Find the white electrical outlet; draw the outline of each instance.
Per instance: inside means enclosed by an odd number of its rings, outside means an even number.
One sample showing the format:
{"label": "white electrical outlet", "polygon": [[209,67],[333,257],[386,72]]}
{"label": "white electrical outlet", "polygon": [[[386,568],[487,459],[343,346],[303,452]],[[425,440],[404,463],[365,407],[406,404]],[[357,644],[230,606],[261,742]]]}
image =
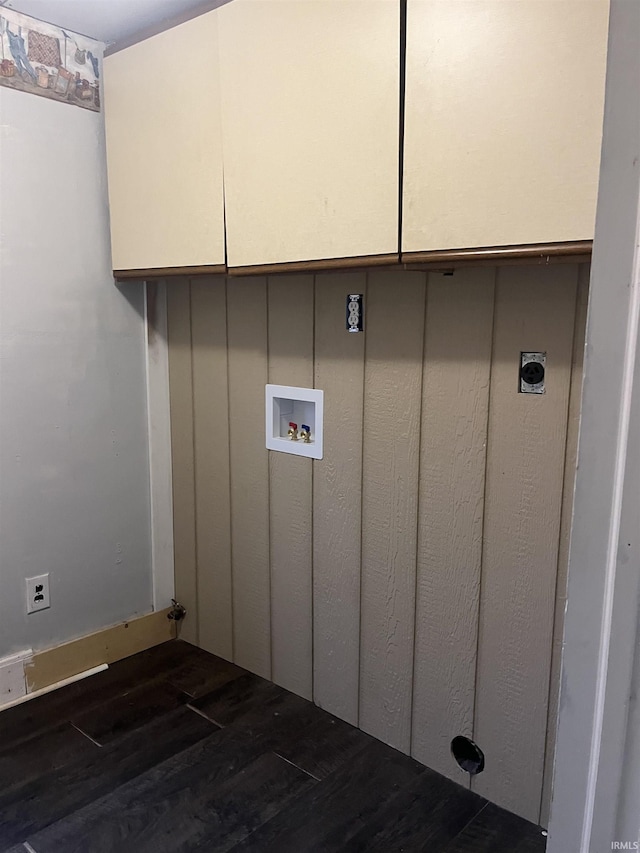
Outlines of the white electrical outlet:
{"label": "white electrical outlet", "polygon": [[38,576],[26,579],[27,603],[27,613],[30,614],[50,607],[49,574],[45,574]]}

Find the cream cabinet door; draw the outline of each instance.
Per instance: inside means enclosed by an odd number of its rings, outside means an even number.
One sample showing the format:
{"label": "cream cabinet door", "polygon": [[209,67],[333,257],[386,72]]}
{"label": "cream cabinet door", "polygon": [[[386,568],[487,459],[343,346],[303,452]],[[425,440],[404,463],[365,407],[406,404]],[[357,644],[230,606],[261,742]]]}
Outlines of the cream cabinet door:
{"label": "cream cabinet door", "polygon": [[585,240],[593,239],[602,129],[608,18],[608,0],[408,0],[406,105],[402,248],[403,252]]}
{"label": "cream cabinet door", "polygon": [[104,64],[104,88],[113,267],[118,270],[217,265],[225,263],[221,133],[220,126],[217,10],[196,18],[107,57]]}
{"label": "cream cabinet door", "polygon": [[389,254],[398,252],[399,66],[399,0],[235,0],[219,10],[223,134],[228,261],[229,267]]}

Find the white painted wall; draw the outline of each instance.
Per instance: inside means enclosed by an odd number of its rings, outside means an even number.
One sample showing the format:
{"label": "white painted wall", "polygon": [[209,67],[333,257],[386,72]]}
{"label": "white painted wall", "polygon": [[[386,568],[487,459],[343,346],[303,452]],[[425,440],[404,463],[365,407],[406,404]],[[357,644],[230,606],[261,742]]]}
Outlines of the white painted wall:
{"label": "white painted wall", "polygon": [[[0,96],[0,657],[23,648],[45,648],[152,609],[152,586],[143,307],[143,288],[138,283],[117,289],[111,275],[103,115],[3,88]],[[48,571],[51,577],[51,609],[26,616],[24,578]]]}

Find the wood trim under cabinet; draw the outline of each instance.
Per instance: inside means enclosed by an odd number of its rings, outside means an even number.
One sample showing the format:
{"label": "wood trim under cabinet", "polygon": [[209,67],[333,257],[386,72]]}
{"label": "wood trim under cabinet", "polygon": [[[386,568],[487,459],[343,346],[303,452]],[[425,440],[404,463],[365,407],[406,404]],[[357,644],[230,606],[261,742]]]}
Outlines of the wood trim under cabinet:
{"label": "wood trim under cabinet", "polygon": [[398,264],[400,260],[398,253],[340,258],[300,261],[244,266],[230,267],[228,271],[229,276],[242,276],[331,271],[360,269],[372,267],[388,266]]}
{"label": "wood trim under cabinet", "polygon": [[113,275],[116,280],[146,280],[179,276],[216,275],[225,275],[227,271],[225,264],[219,264],[217,265],[206,265],[140,269],[113,270]]}
{"label": "wood trim under cabinet", "polygon": [[574,263],[590,260],[592,249],[592,240],[541,243],[516,245],[426,251],[420,252],[406,252],[401,254],[402,264],[421,264],[440,267],[457,265],[461,263],[489,263],[493,265],[501,263],[523,263],[544,265],[569,260]]}
{"label": "wood trim under cabinet", "polygon": [[403,265],[405,269],[426,269],[439,270],[462,266],[472,266],[506,264],[527,264],[544,265],[556,263],[581,263],[591,261],[592,240],[551,243],[413,252],[404,253],[400,256],[394,253],[368,256],[300,261],[232,267],[227,269],[225,264],[142,269],[113,270],[115,280],[146,280],[179,276],[218,275],[227,274],[231,277],[309,272],[352,270]]}

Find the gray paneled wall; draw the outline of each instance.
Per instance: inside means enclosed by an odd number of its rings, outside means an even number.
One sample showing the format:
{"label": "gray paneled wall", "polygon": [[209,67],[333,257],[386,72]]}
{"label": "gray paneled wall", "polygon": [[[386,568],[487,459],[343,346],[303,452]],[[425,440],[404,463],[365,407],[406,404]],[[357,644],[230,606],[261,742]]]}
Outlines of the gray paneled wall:
{"label": "gray paneled wall", "polygon": [[[566,519],[570,517],[588,268],[564,263],[556,266],[465,269],[453,274],[387,271],[228,279],[172,280],[168,285],[177,594],[189,611],[181,636],[290,689],[461,783],[469,782],[450,756],[450,740],[459,733],[475,739],[486,754],[486,770],[472,781],[478,793],[534,821],[547,819],[566,557]],[[267,451],[264,445],[264,387],[267,382],[321,388],[325,391],[325,458],[319,461]],[[519,355],[526,350],[547,351],[546,394],[518,395]],[[352,291],[365,294],[365,334],[345,331],[345,296]]]}

